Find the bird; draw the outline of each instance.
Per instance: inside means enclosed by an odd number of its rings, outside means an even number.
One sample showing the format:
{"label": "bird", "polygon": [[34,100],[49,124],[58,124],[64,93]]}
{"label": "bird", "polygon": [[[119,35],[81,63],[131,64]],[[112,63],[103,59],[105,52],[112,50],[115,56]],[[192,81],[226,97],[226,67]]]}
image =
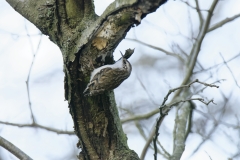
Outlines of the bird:
{"label": "bird", "polygon": [[93,96],[101,94],[106,91],[112,90],[116,88],[126,79],[130,76],[132,69],[132,67],[129,61],[125,58],[124,57],[122,53],[121,52],[122,57],[116,62],[114,64],[106,65],[100,67],[95,69],[92,71],[89,83],[88,83],[86,88],[83,93],[85,97],[86,96]]}

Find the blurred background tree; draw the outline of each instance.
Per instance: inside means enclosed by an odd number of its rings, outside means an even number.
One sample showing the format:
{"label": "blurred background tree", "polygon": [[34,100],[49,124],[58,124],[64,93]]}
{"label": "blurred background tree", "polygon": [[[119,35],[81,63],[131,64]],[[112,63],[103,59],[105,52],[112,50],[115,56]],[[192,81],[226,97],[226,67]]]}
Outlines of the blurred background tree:
{"label": "blurred background tree", "polygon": [[[181,145],[176,144],[184,144],[182,159],[240,159],[239,104],[239,98],[240,90],[239,83],[240,71],[239,73],[240,37],[240,14],[239,10],[240,2],[235,0],[221,1],[216,0],[210,1],[191,0],[187,1],[174,1],[170,0],[156,11],[142,20],[140,25],[131,29],[115,51],[113,59],[117,60],[120,56],[119,51],[128,48],[135,48],[135,52],[129,60],[133,67],[132,75],[114,91],[124,131],[127,135],[129,147],[137,152],[141,159],[153,159],[154,148],[151,142],[156,135],[154,131],[159,112],[159,108],[169,90],[198,79],[203,82],[220,86],[220,88],[209,88],[197,83],[192,85],[189,89],[176,91],[169,97],[167,103],[190,98],[204,98],[206,102],[214,98],[215,104],[211,103],[207,106],[199,101],[194,101],[182,103],[171,109],[160,126],[158,140],[158,159],[173,159]],[[79,151],[76,146],[78,140],[73,131],[73,123],[69,112],[68,105],[64,98],[63,78],[64,78],[62,57],[59,49],[33,25],[16,12],[5,2],[0,2],[1,11],[0,40],[0,111],[0,135],[14,144],[34,159],[76,159]],[[95,1],[96,12],[99,16],[112,1]],[[17,159],[13,155],[4,149],[0,147],[0,159]],[[184,139],[179,139],[179,129],[184,136]],[[184,108],[188,108],[187,112]]]}

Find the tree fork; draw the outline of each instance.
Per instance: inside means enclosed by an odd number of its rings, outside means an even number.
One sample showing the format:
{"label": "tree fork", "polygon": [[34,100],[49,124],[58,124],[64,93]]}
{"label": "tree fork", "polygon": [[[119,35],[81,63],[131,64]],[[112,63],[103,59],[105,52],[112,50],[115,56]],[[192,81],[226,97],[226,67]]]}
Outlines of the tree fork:
{"label": "tree fork", "polygon": [[97,16],[94,11],[94,6],[93,1],[87,0],[54,0],[44,1],[46,0],[30,1],[8,0],[6,1],[18,12],[34,24],[56,44],[58,45],[61,50],[63,55],[65,78],[64,82],[65,90],[65,99],[68,100],[70,112],[72,116],[74,123],[75,132],[79,139],[78,146],[82,148],[79,159],[89,160],[102,159],[128,159],[130,160],[139,159],[136,153],[128,148],[127,139],[122,129],[116,105],[113,91],[108,92],[94,97],[84,97],[82,93],[86,86],[89,80],[90,73],[93,69],[93,65],[96,68],[106,64],[113,63],[113,59],[112,54],[114,50],[124,37],[133,24],[139,24],[146,15],[153,12],[167,0],[147,0],[143,1],[137,0],[132,0],[128,1],[122,0],[116,0],[108,6],[101,16]]}

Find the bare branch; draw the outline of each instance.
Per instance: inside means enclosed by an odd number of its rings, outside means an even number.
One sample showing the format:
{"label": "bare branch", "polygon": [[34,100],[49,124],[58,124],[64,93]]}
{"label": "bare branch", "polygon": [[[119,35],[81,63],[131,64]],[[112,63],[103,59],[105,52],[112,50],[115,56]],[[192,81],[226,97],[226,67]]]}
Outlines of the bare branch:
{"label": "bare branch", "polygon": [[186,85],[182,85],[182,86],[176,88],[170,89],[166,96],[164,98],[164,102],[163,100],[162,106],[165,104],[168,99],[169,95],[177,90],[183,89],[184,88],[188,88],[194,83],[198,83],[202,84],[206,86],[219,88],[219,86],[213,84],[209,84],[202,82],[197,79],[194,81],[193,81]]}
{"label": "bare branch", "polygon": [[158,118],[156,124],[155,137],[153,139],[154,147],[155,151],[154,155],[154,159],[157,160],[157,143],[156,145],[158,135],[159,135],[158,131],[161,124],[163,120],[170,110],[171,110],[172,106],[174,106],[182,102],[190,101],[195,100],[197,100],[207,105],[212,102],[213,103],[214,103],[213,100],[207,101],[209,102],[205,102],[204,99],[200,98],[192,98],[184,100],[180,100],[172,103],[168,105],[165,104],[170,94],[175,91],[178,90],[185,88],[189,88],[193,83],[198,83],[202,84],[206,86],[219,88],[219,86],[211,84],[209,84],[202,82],[197,79],[196,80],[186,85],[181,86],[170,90],[169,91],[165,97],[161,106],[160,107],[160,118]]}
{"label": "bare branch", "polygon": [[169,159],[170,155],[165,149],[160,142],[160,141],[157,140],[158,145],[160,146],[164,153],[163,156],[168,159]]}
{"label": "bare branch", "polygon": [[[192,74],[197,74],[202,72],[210,70],[223,64],[225,63],[223,62],[224,63],[219,63],[215,65],[205,69],[198,71],[197,71]],[[226,61],[227,64],[229,62],[240,56],[240,53],[238,53],[238,54]]]}
{"label": "bare branch", "polygon": [[33,37],[41,35],[41,33],[33,34],[20,34],[12,32],[10,32],[6,30],[0,29],[0,31],[4,33],[5,34],[9,34],[9,35],[17,37],[15,38],[24,37],[29,37],[27,36]]}
{"label": "bare branch", "polygon": [[[146,142],[145,147],[146,145],[146,149],[144,146],[141,156],[143,160],[145,156],[145,154],[146,154],[149,147],[153,149],[154,148],[150,145],[151,141],[150,142],[149,144],[149,138],[150,138],[152,137],[147,138],[146,134],[145,134],[143,129],[139,122],[140,121],[135,120],[137,121],[134,121],[136,127],[139,131],[139,132],[143,138],[144,138]],[[166,152],[166,151],[160,143],[159,141],[158,143],[163,151],[165,152],[163,154],[158,148],[158,153],[162,155],[163,156],[168,159],[170,157],[169,153]],[[119,107],[120,108],[132,115],[134,114],[129,110],[125,108]],[[153,134],[152,138],[154,136]],[[169,156],[166,155],[168,154]]]}
{"label": "bare branch", "polygon": [[190,157],[195,153],[196,153],[201,146],[209,139],[212,134],[216,131],[217,127],[218,124],[215,124],[210,131],[207,136],[204,137],[203,140],[193,152]]}
{"label": "bare branch", "polygon": [[[205,100],[201,98],[190,98],[192,99],[181,100],[173,103],[169,106],[166,105],[162,107],[165,108],[165,107],[169,109],[164,111],[163,110],[162,111],[160,106],[160,110],[161,115],[159,119],[157,119],[157,121],[155,133],[155,137],[153,139],[154,147],[155,151],[154,155],[154,159],[157,160],[157,149],[156,151],[157,146],[156,144],[157,138],[159,134],[158,131],[161,124],[163,120],[172,107],[173,106],[174,106],[182,102],[192,101],[193,100],[197,100],[207,105],[212,102],[214,104],[216,104],[212,101],[214,100],[211,100],[207,102],[203,101]],[[165,112],[167,113],[162,113]]]}
{"label": "bare branch", "polygon": [[154,99],[152,97],[149,93],[147,89],[137,74],[136,76],[142,87],[145,91],[147,93],[148,97],[152,103],[153,104],[157,106],[160,104],[155,103]]}
{"label": "bare branch", "polygon": [[64,134],[71,135],[75,135],[74,131],[65,131],[56,129],[49,127],[44,126],[36,123],[28,124],[21,124],[6,122],[0,121],[0,124],[11,125],[9,126],[24,127],[30,127],[43,129],[49,131],[54,132],[58,134]]}
{"label": "bare branch", "polygon": [[173,46],[177,48],[180,52],[181,53],[187,58],[188,58],[188,54],[184,51],[185,50],[181,48],[179,44],[173,44]]}
{"label": "bare branch", "polygon": [[[207,10],[200,10],[199,5],[196,5],[196,7],[192,6],[191,4],[186,1],[181,0],[181,2],[185,3],[186,5],[195,10],[200,11],[209,11]],[[197,6],[198,6],[198,7],[197,8]]]}
{"label": "bare branch", "polygon": [[184,62],[184,60],[179,54],[173,53],[170,52],[163,49],[159,47],[154,46],[141,41],[136,39],[126,38],[126,40],[128,40],[136,42],[151,48],[154,49],[158,50],[166,54],[167,55],[172,56],[177,58],[181,61]]}
{"label": "bare branch", "polygon": [[[152,141],[155,134],[155,132],[156,128],[154,127],[153,128],[145,145],[141,153],[140,160],[144,160],[145,156],[150,145]],[[155,145],[154,148],[155,150]],[[157,146],[156,149],[157,151]],[[155,124],[153,125],[155,126]]]}
{"label": "bare branch", "polygon": [[197,109],[194,109],[194,112],[198,113],[207,118],[210,120],[215,121],[213,122],[218,123],[227,127],[230,127],[234,129],[240,129],[240,125],[235,125],[228,123],[225,122],[220,120],[215,119],[213,116],[208,115],[208,114],[201,111]]}
{"label": "bare branch", "polygon": [[219,53],[224,62],[224,63],[230,72],[235,82],[235,83],[238,87],[239,89],[240,87],[240,86],[239,86],[237,81],[232,71],[228,65],[228,64],[225,60],[222,54],[220,53]]}
{"label": "bare branch", "polygon": [[203,22],[203,18],[200,8],[198,0],[195,0],[196,6],[196,10],[198,14],[199,20],[200,21],[199,30],[202,28]]}
{"label": "bare branch", "polygon": [[240,17],[240,13],[238,14],[233,16],[229,18],[227,18],[215,24],[209,28],[207,32],[210,32],[221,27],[229,22],[230,22]]}
{"label": "bare branch", "polygon": [[[150,134],[141,153],[140,160],[144,160],[145,157],[148,149],[155,135],[156,129],[155,125],[157,124],[154,124]],[[165,153],[161,153],[161,155],[165,157],[167,159],[169,159],[170,155],[164,148],[159,141],[157,142],[163,151]],[[159,151],[157,147],[157,152]]]}
{"label": "bare branch", "polygon": [[[203,40],[207,32],[207,30],[209,27],[213,12],[218,2],[218,0],[214,0],[209,10],[207,11],[209,12],[203,25],[199,33],[196,41],[194,45],[190,54],[189,60],[188,69],[186,73],[186,75],[181,85],[185,85],[189,80],[192,74],[194,67],[196,63],[197,59],[201,46]],[[174,96],[174,98],[173,99],[177,97],[180,93],[182,91],[178,90]]]}
{"label": "bare branch", "polygon": [[147,119],[158,113],[159,113],[159,109],[155,109],[157,110],[154,110],[146,114],[140,115],[131,116],[131,117],[124,119],[121,120],[122,125],[123,124],[127,122],[129,122],[135,120]]}
{"label": "bare branch", "polygon": [[[154,115],[158,113],[159,113],[159,109],[155,109],[157,110],[154,110],[146,114],[132,116],[128,118],[124,119],[121,120],[122,125],[123,124],[127,122],[133,121],[135,120],[148,119]],[[208,84],[200,81],[199,82],[197,78],[196,80],[186,85],[181,86],[170,90],[169,91],[165,98],[164,99],[165,103],[164,101],[164,105],[167,100],[169,95],[173,92],[179,89],[188,88],[194,83],[198,83],[203,84],[207,87],[209,85],[211,85],[208,87],[214,87],[218,88],[219,86],[213,84]],[[166,106],[171,106],[171,104],[166,104]],[[203,101],[202,103],[207,103]],[[213,102],[212,100],[211,102]]]}
{"label": "bare branch", "polygon": [[[215,132],[220,123],[219,122],[222,118],[224,114],[225,113],[228,106],[227,104],[229,100],[229,98],[227,98],[224,94],[223,92],[222,95],[223,96],[225,100],[223,106],[224,107],[218,110],[220,110],[220,114],[218,118],[216,119],[212,117],[214,121],[214,124],[210,131],[209,131],[207,135],[203,136],[203,140],[197,147],[190,156],[190,157],[196,153],[205,142],[209,139],[210,139],[211,135]],[[232,93],[232,91],[229,96],[230,98]]]}
{"label": "bare branch", "polygon": [[17,147],[13,144],[7,140],[0,136],[0,146],[1,146],[10,152],[17,157],[22,160],[32,160],[32,158],[31,158]]}
{"label": "bare branch", "polygon": [[28,98],[29,108],[31,113],[31,117],[34,124],[36,122],[34,116],[33,112],[32,107],[30,96],[29,86],[29,82],[32,69],[36,56],[39,50],[40,45],[42,40],[42,34],[40,34],[40,39],[38,43],[38,45],[36,51],[34,51],[34,48],[32,42],[31,37],[28,32],[28,30],[26,24],[26,20],[25,23],[25,30],[26,30],[30,45],[31,49],[31,51],[33,55],[32,61],[29,69],[28,76],[26,82],[27,92]]}
{"label": "bare branch", "polygon": [[205,153],[209,156],[210,160],[212,160],[211,156],[205,151]]}

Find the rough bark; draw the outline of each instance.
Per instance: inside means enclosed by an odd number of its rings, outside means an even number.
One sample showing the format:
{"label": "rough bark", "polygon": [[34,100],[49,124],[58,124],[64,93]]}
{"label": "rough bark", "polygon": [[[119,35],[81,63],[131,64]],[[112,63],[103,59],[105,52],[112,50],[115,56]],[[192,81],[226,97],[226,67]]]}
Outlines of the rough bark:
{"label": "rough bark", "polygon": [[97,16],[94,11],[94,6],[93,1],[87,0],[40,0],[36,1],[24,0],[6,0],[12,7],[35,25],[55,43],[61,50],[63,56],[65,77],[65,97],[69,104],[70,113],[73,117],[75,132],[79,139],[78,147],[81,147],[82,150],[79,155],[79,159],[127,159],[132,160],[139,159],[136,153],[128,148],[127,139],[122,129],[116,105],[113,90],[98,96],[90,97],[84,97],[83,92],[89,80],[90,73],[93,69],[109,63],[113,63],[112,53],[117,46],[125,36],[129,29],[134,25],[140,23],[142,18],[154,11],[167,0],[149,0],[143,1],[139,0],[117,0],[110,4],[101,16]]}

